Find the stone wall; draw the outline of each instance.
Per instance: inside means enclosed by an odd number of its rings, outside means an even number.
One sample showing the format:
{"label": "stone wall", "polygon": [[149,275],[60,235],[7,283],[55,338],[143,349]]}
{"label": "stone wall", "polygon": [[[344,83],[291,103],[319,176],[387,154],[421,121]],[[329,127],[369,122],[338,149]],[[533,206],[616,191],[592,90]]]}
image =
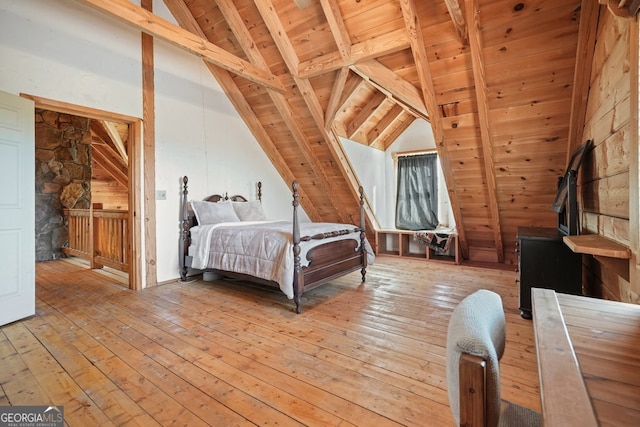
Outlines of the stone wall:
{"label": "stone wall", "polygon": [[76,208],[89,209],[91,197],[91,136],[89,119],[45,110],[35,109],[35,205],[36,262],[57,259],[65,256],[61,249],[68,244],[68,230],[62,215],[62,208]]}

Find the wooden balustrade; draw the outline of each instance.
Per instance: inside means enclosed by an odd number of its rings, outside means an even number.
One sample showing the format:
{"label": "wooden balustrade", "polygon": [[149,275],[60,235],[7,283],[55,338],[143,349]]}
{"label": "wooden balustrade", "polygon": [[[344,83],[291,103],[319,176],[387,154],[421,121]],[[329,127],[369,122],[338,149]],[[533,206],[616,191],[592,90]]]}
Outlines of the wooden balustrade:
{"label": "wooden balustrade", "polygon": [[121,271],[128,272],[129,267],[128,263],[129,257],[128,240],[128,211],[93,209],[64,209],[63,213],[67,221],[69,241],[68,247],[62,249],[64,253],[89,260],[92,268],[101,268],[107,266]]}

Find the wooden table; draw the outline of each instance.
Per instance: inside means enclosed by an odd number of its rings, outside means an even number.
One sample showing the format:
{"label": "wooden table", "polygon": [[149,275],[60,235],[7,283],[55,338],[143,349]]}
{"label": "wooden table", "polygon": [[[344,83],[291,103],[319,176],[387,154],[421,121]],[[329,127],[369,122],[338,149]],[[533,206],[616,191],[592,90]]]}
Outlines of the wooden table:
{"label": "wooden table", "polygon": [[593,426],[597,425],[634,426],[640,425],[640,305],[636,305],[558,293],[552,290],[533,288],[532,293],[534,329],[538,359],[543,419],[546,427],[559,426]]}

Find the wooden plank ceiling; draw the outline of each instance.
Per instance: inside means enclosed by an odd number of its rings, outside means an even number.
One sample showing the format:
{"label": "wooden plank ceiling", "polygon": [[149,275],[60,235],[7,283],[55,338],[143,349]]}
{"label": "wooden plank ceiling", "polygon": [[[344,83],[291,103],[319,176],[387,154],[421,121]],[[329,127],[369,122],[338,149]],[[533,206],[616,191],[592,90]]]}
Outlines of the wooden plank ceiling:
{"label": "wooden plank ceiling", "polygon": [[[430,120],[443,166],[464,256],[473,260],[515,263],[515,239],[517,226],[555,226],[555,218],[550,209],[558,178],[565,170],[568,148],[580,140],[588,80],[589,63],[576,62],[579,43],[583,52],[593,51],[593,34],[599,13],[596,0],[558,0],[296,0],[309,4],[301,9],[293,0],[164,0],[182,29],[124,0],[79,0],[203,58],[285,181],[296,179],[301,183],[301,204],[312,220],[358,222],[358,182],[339,142],[339,135],[384,151],[415,120]],[[376,222],[367,206],[369,232]]]}

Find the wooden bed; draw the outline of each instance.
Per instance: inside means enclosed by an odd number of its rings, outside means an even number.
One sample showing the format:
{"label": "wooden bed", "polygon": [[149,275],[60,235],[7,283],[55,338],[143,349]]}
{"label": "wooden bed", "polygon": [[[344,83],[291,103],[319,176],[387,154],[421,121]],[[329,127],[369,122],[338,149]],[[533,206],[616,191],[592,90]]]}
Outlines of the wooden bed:
{"label": "wooden bed", "polygon": [[[367,259],[364,208],[364,190],[360,186],[360,226],[341,230],[304,236],[300,236],[300,223],[298,219],[299,196],[298,191],[299,185],[296,180],[292,184],[293,208],[292,230],[293,250],[293,298],[296,304],[295,313],[300,313],[302,308],[301,301],[303,293],[334,279],[355,271],[360,270],[363,284],[366,278]],[[182,223],[179,245],[179,258],[181,281],[187,281],[187,273],[192,261],[189,251],[191,243],[191,236],[190,229],[198,223],[188,200],[188,179],[185,175],[183,179],[183,187],[181,203]],[[332,241],[325,243],[315,242],[320,244],[309,250],[306,255],[307,265],[302,265],[301,258],[301,242],[318,241],[334,237],[347,235],[351,233],[359,233],[359,239],[349,239]],[[241,273],[230,271],[214,269],[206,269],[222,275],[278,287],[278,283]],[[217,194],[205,198],[204,201],[215,202],[230,200],[236,202],[248,202],[246,198],[240,195],[230,197]],[[261,200],[261,184],[258,183],[257,200]]]}

